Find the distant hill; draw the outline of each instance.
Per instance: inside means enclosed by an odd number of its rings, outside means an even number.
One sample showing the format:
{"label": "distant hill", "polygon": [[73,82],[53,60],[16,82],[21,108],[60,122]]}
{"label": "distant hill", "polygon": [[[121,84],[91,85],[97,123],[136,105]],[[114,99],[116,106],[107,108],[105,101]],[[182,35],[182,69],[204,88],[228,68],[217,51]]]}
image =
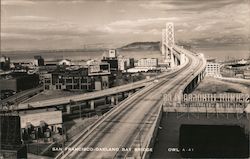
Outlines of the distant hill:
{"label": "distant hill", "polygon": [[156,50],[160,50],[160,43],[159,41],[157,42],[137,42],[131,43],[127,45],[123,46],[117,49],[121,50],[125,50],[129,51],[132,50],[130,51],[135,50],[153,50],[151,51]]}

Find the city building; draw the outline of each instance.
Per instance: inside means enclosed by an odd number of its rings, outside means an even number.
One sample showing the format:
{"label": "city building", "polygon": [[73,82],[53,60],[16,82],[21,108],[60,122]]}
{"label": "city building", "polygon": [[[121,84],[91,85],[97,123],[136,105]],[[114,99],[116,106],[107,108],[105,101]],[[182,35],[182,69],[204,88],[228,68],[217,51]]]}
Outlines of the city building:
{"label": "city building", "polygon": [[157,67],[158,65],[158,59],[156,58],[141,58],[143,59],[139,59],[137,63],[137,66],[140,67]]}
{"label": "city building", "polygon": [[89,65],[88,66],[88,74],[89,76],[102,75],[109,75],[110,73],[110,64],[108,63],[93,63]]}
{"label": "city building", "polygon": [[85,60],[73,60],[75,61],[71,61],[71,65],[80,66],[82,66],[87,65],[87,61]]}
{"label": "city building", "polygon": [[55,66],[59,65],[59,61],[62,61],[60,60],[47,60],[43,63],[47,66]]}
{"label": "city building", "polygon": [[33,62],[15,62],[13,63],[14,67],[14,70],[18,70],[25,69],[32,67],[34,67],[34,66]]}
{"label": "city building", "polygon": [[118,60],[119,59],[115,58],[104,57],[101,61],[101,62],[108,63],[110,66],[110,71],[113,72],[113,73],[118,71]]}
{"label": "city building", "polygon": [[71,65],[71,60],[65,59],[61,60],[58,62],[58,65],[69,66]]}
{"label": "city building", "polygon": [[245,70],[244,73],[244,77],[245,79],[249,79],[250,81],[250,70]]}
{"label": "city building", "polygon": [[87,91],[100,90],[104,89],[109,88],[109,76],[111,73],[110,68],[110,64],[106,62],[96,62],[94,61],[90,62],[86,62],[90,65],[78,66],[72,66],[65,68],[59,68],[56,70],[49,73],[44,73],[40,75],[41,79],[43,79],[44,87],[45,90],[64,90],[83,91]]}
{"label": "city building", "polygon": [[116,74],[118,71],[118,64],[117,51],[114,49],[108,51],[108,56],[104,56],[102,60],[100,61],[104,63],[109,63],[110,67],[110,70],[112,74]]}
{"label": "city building", "polygon": [[34,56],[34,58],[33,65],[36,66],[44,66],[44,58],[43,60],[42,56]]}
{"label": "city building", "polygon": [[90,59],[86,61],[86,65],[90,65],[99,63],[99,62],[93,59]]}
{"label": "city building", "polygon": [[17,92],[33,88],[37,87],[39,84],[39,75],[35,74],[28,74],[25,72],[14,72],[16,73],[12,73],[7,76],[1,77],[0,81],[1,85],[0,90],[11,90]]}
{"label": "city building", "polygon": [[107,76],[92,76],[92,77],[94,80],[94,89],[97,90],[101,90],[105,89],[110,88],[110,80],[109,76],[105,75]]}
{"label": "city building", "polygon": [[240,64],[247,64],[247,60],[243,59],[242,59],[236,63]]}
{"label": "city building", "polygon": [[107,57],[112,58],[116,58],[117,56],[117,51],[114,49],[110,49],[109,52],[109,56]]}
{"label": "city building", "polygon": [[118,70],[124,71],[130,68],[133,68],[134,66],[134,58],[126,58],[120,55],[119,57],[118,55]]}
{"label": "city building", "polygon": [[44,89],[47,90],[66,90],[85,91],[90,91],[94,90],[94,79],[88,76],[88,68],[78,68],[80,69],[72,70],[54,71],[54,72],[46,74],[43,75],[44,81]]}
{"label": "city building", "polygon": [[209,62],[207,62],[206,69],[206,75],[209,76],[216,77],[221,76],[220,71],[220,67],[221,67],[219,63]]}
{"label": "city building", "polygon": [[214,63],[216,63],[216,59],[214,58],[207,58],[207,62]]}
{"label": "city building", "polygon": [[19,114],[20,116],[21,130],[22,138],[24,141],[30,140],[34,140],[38,138],[42,138],[51,139],[51,134],[54,133],[61,133],[62,125],[63,121],[62,120],[62,112],[60,111],[43,111],[45,112],[38,111],[40,112],[25,113],[21,113]]}
{"label": "city building", "polygon": [[22,143],[21,131],[20,124],[20,117],[16,115],[8,115],[4,114],[6,115],[0,115],[0,140],[1,140],[0,144],[1,148],[0,149],[0,158],[27,158],[27,150],[26,146]]}
{"label": "city building", "polygon": [[128,59],[122,58],[123,59],[118,59],[118,70],[119,70],[123,71],[128,69],[129,68],[128,65],[129,65],[128,61],[129,63]]}
{"label": "city building", "polygon": [[127,70],[128,73],[134,73],[143,72],[147,72],[150,70],[148,68],[142,67],[137,67],[128,69]]}
{"label": "city building", "polygon": [[10,58],[5,56],[1,56],[0,59],[0,69],[6,71],[4,70],[9,70],[10,68]]}
{"label": "city building", "polygon": [[94,79],[95,86],[95,90],[101,90],[106,89],[110,87],[109,76],[111,75],[110,68],[110,64],[108,63],[102,63],[98,62],[100,63],[93,63],[89,65],[88,66],[88,76],[89,76]]}

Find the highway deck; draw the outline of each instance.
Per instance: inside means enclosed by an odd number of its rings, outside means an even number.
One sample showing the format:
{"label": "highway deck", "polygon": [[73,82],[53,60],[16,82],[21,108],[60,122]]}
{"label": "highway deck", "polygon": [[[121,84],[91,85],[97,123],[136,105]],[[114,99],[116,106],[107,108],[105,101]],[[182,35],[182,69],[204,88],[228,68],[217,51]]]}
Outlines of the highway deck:
{"label": "highway deck", "polygon": [[[150,136],[148,136],[148,130],[152,127],[154,122],[158,117],[158,113],[162,105],[162,94],[168,92],[178,93],[182,87],[192,76],[189,72],[198,72],[204,65],[203,61],[196,56],[189,52],[185,52],[189,60],[183,67],[178,70],[159,79],[158,82],[153,82],[131,97],[126,99],[123,103],[119,105],[109,112],[106,116],[87,131],[79,135],[78,139],[74,141],[67,147],[65,151],[57,156],[57,158],[86,158],[90,159],[105,158],[115,158],[136,157],[140,157],[144,153],[134,148],[143,148],[148,140],[150,140]],[[122,151],[122,148],[127,148],[126,151]],[[74,150],[69,148],[76,148]]]}

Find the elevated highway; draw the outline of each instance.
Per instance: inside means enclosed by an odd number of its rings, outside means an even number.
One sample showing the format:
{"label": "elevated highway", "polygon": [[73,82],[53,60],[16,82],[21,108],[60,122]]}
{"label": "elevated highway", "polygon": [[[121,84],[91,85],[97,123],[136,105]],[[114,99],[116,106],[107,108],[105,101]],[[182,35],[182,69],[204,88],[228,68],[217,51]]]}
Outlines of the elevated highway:
{"label": "elevated highway", "polygon": [[86,101],[100,98],[102,97],[114,95],[119,93],[126,92],[132,90],[139,89],[146,86],[149,83],[146,83],[150,80],[143,80],[145,81],[140,81],[133,83],[116,87],[99,91],[95,92],[87,93],[76,95],[68,96],[64,97],[56,98],[45,100],[33,102],[24,103],[20,103],[16,108],[16,110],[23,110],[35,108],[39,108],[54,107],[56,106],[68,104],[72,102],[72,101],[77,102],[82,101]]}
{"label": "elevated highway", "polygon": [[159,78],[158,77],[158,82],[152,82],[132,96],[126,99],[116,106],[104,116],[82,133],[59,154],[56,158],[86,158],[90,159],[107,158],[124,158],[128,157],[139,158],[148,158],[150,149],[146,149],[152,146],[153,136],[158,129],[157,125],[162,111],[162,95],[167,92],[169,92],[177,94],[184,91],[183,85],[186,86],[200,73],[205,69],[204,58],[201,56],[175,46],[176,50],[186,55],[187,59],[184,64],[171,74],[166,74]]}
{"label": "elevated highway", "polygon": [[23,91],[17,93],[7,98],[0,101],[0,105],[2,106],[8,103],[20,103],[25,100],[29,98],[31,98],[29,97],[37,94],[43,91],[43,86],[39,86],[39,87]]}
{"label": "elevated highway", "polygon": [[80,102],[80,103],[84,101],[91,101],[91,107],[95,107],[94,106],[93,100],[98,99],[105,97],[111,97],[111,100],[115,98],[117,94],[127,92],[133,91],[139,89],[140,89],[152,83],[155,79],[159,79],[164,78],[167,76],[171,78],[176,76],[179,72],[178,70],[182,66],[176,66],[176,67],[172,69],[173,70],[169,72],[165,72],[155,77],[148,79],[143,80],[128,84],[111,88],[95,92],[87,93],[76,95],[69,96],[56,98],[46,100],[36,101],[34,102],[20,103],[16,106],[13,107],[18,111],[23,110],[40,109],[58,106],[63,106],[68,105],[73,102]]}
{"label": "elevated highway", "polygon": [[73,102],[77,102],[88,101],[101,98],[103,97],[114,96],[117,94],[132,91],[138,89],[140,89],[151,84],[155,79],[158,79],[165,78],[165,76],[173,77],[177,75],[178,73],[178,67],[176,67],[173,71],[164,73],[152,78],[143,80],[128,84],[111,88],[95,92],[81,94],[57,98],[33,102],[23,103],[18,104],[15,108],[15,110],[25,110],[43,108],[53,107],[57,106],[70,104],[73,100]]}

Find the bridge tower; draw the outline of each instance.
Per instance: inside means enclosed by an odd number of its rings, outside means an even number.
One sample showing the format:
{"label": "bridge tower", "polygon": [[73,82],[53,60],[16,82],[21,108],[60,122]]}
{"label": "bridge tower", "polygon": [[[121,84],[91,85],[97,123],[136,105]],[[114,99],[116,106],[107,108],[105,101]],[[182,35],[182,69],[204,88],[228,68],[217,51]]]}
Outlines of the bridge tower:
{"label": "bridge tower", "polygon": [[173,49],[174,44],[175,46],[174,35],[174,24],[172,23],[166,23],[166,28],[162,30],[162,54],[164,63],[169,63],[171,68],[172,67],[176,64],[174,62]]}

